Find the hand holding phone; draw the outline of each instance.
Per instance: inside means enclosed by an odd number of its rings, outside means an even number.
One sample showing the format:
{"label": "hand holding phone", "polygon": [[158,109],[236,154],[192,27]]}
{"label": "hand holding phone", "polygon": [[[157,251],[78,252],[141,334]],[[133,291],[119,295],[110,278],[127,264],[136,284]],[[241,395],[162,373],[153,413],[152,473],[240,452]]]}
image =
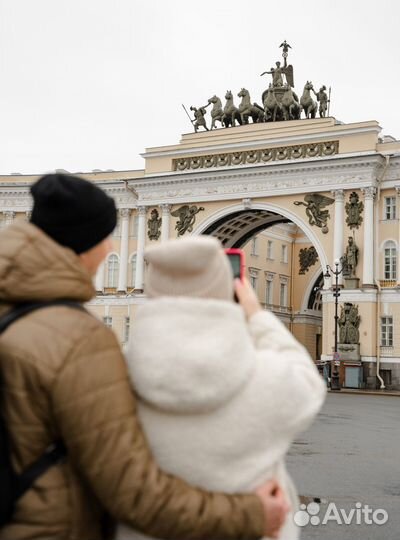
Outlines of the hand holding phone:
{"label": "hand holding phone", "polygon": [[244,311],[246,316],[248,319],[253,315],[258,312],[262,310],[260,303],[256,294],[253,288],[245,277],[243,282],[237,279],[235,281],[235,295],[237,296],[238,300]]}
{"label": "hand holding phone", "polygon": [[243,282],[245,274],[245,256],[243,250],[234,248],[229,248],[224,250],[230,262],[233,273],[234,279],[239,279]]}

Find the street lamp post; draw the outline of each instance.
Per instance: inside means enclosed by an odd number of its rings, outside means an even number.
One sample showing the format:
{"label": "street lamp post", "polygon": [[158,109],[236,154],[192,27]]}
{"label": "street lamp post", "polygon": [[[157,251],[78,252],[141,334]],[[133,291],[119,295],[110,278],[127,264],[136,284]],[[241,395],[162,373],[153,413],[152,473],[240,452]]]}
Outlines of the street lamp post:
{"label": "street lamp post", "polygon": [[335,277],[335,286],[333,291],[333,295],[335,299],[335,317],[334,350],[334,366],[332,371],[331,380],[331,390],[340,391],[339,373],[337,364],[338,342],[338,299],[340,295],[340,291],[339,287],[338,282],[339,275],[343,272],[343,265],[339,271],[339,267],[340,261],[337,259],[334,261],[335,269],[328,265],[327,265],[326,269],[326,273],[324,274],[324,278],[329,279],[333,274]]}

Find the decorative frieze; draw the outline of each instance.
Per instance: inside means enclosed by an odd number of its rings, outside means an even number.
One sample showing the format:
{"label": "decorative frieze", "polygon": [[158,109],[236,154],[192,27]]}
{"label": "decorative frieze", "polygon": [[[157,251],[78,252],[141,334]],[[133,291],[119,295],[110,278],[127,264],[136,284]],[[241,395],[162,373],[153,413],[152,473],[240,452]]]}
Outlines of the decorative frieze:
{"label": "decorative frieze", "polygon": [[245,150],[236,152],[197,156],[179,158],[173,160],[173,170],[178,171],[193,170],[244,165],[263,164],[275,161],[282,161],[294,159],[301,159],[332,156],[338,153],[339,145],[339,141],[331,141],[299,145],[255,150]]}

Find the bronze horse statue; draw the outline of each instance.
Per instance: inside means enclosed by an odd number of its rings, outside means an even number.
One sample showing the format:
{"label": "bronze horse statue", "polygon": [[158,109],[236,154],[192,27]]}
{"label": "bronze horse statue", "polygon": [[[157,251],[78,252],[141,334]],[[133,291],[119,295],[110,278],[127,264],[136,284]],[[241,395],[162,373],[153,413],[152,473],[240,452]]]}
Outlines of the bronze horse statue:
{"label": "bronze horse statue", "polygon": [[271,121],[275,122],[276,120],[280,118],[282,111],[281,105],[276,98],[272,85],[270,84],[266,92],[263,93],[263,102],[265,113],[265,121]]}
{"label": "bronze horse statue", "polygon": [[229,126],[235,127],[236,120],[242,126],[242,118],[238,108],[234,104],[233,99],[233,95],[231,91],[227,91],[225,95],[226,103],[223,110],[223,114],[222,121],[225,127],[231,127]]}
{"label": "bronze horse statue", "polygon": [[238,95],[242,100],[239,106],[239,110],[242,120],[242,124],[248,124],[249,117],[253,118],[252,119],[253,123],[263,122],[265,114],[263,108],[256,103],[252,104],[251,102],[250,95],[248,89],[242,88]]}
{"label": "bronze horse statue", "polygon": [[300,119],[301,112],[301,108],[297,96],[290,86],[286,84],[285,91],[282,97],[282,107],[284,120]]}
{"label": "bronze horse statue", "polygon": [[208,99],[208,103],[213,105],[212,109],[211,110],[211,115],[212,121],[210,129],[216,128],[216,121],[219,121],[221,124],[221,128],[223,125],[223,120],[224,112],[222,108],[222,103],[220,99],[215,95]]}
{"label": "bronze horse statue", "polygon": [[311,81],[307,81],[304,87],[303,93],[300,102],[301,108],[304,112],[307,119],[316,117],[317,109],[317,103],[312,99],[310,91],[314,89]]}

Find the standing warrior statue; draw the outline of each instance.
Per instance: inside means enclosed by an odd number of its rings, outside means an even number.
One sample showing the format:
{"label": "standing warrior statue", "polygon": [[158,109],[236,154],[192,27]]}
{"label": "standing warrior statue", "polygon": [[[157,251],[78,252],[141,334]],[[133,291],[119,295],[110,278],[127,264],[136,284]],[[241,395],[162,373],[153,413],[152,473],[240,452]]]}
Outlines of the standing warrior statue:
{"label": "standing warrior statue", "polygon": [[195,132],[197,132],[199,128],[199,127],[203,127],[208,131],[207,125],[205,120],[206,108],[209,104],[208,105],[201,107],[197,108],[192,106],[191,105],[190,110],[194,112],[194,114],[195,120],[193,120]]}
{"label": "standing warrior statue", "polygon": [[353,278],[356,276],[356,268],[358,263],[359,253],[359,249],[354,240],[353,237],[348,237],[348,243],[345,254],[341,258],[343,269],[343,276]]}
{"label": "standing warrior statue", "polygon": [[326,87],[324,84],[317,93],[312,87],[312,90],[314,93],[320,105],[319,106],[319,113],[321,118],[326,117],[326,114],[328,107],[329,100],[326,91]]}

